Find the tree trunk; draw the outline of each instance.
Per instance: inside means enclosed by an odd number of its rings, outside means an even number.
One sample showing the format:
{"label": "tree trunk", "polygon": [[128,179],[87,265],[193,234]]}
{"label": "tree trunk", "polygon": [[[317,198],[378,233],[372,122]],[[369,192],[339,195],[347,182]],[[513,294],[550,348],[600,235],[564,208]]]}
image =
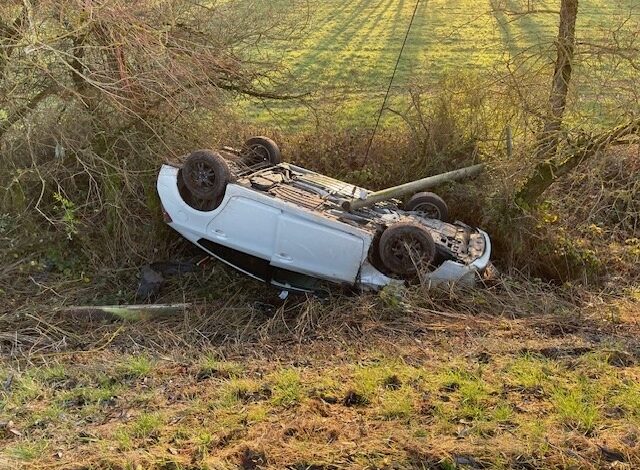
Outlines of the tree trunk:
{"label": "tree trunk", "polygon": [[[562,125],[573,68],[573,61],[575,49],[575,32],[578,9],[578,0],[562,0],[561,5],[558,37],[556,42],[557,54],[555,67],[549,99],[549,111],[543,129],[540,135],[536,152],[536,160],[543,160],[536,168],[533,176],[526,182],[517,199],[528,205],[533,203],[555,179],[554,174],[549,172],[554,165],[553,160],[557,155]],[[543,180],[546,184],[540,184]]]}
{"label": "tree trunk", "polygon": [[558,38],[556,42],[557,56],[549,100],[549,112],[540,139],[539,145],[536,153],[538,158],[543,159],[553,158],[557,152],[559,137],[567,101],[567,96],[573,68],[573,62],[575,47],[575,31],[578,8],[578,0],[562,0],[561,6]]}
{"label": "tree trunk", "polygon": [[42,101],[51,96],[57,91],[57,87],[51,84],[49,87],[42,90],[34,96],[26,103],[11,112],[4,121],[0,122],[0,140],[8,130],[16,123],[31,113]]}
{"label": "tree trunk", "polygon": [[640,136],[640,116],[611,130],[589,138],[577,143],[574,147],[574,151],[561,161],[547,161],[539,163],[535,172],[518,194],[517,201],[521,204],[529,204],[534,201],[557,179],[566,175],[580,164],[604,150],[612,144],[618,143],[631,136]]}

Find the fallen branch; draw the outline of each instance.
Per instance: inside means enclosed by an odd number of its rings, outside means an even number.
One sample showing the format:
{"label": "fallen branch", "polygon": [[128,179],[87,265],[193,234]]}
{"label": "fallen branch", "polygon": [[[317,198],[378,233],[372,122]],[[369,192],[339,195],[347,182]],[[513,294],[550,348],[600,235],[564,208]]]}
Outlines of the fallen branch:
{"label": "fallen branch", "polygon": [[135,305],[97,306],[77,306],[63,307],[56,310],[57,313],[70,314],[84,314],[91,315],[97,312],[107,314],[125,320],[134,321],[149,320],[163,316],[179,313],[190,307],[192,304],[184,303],[179,304]]}

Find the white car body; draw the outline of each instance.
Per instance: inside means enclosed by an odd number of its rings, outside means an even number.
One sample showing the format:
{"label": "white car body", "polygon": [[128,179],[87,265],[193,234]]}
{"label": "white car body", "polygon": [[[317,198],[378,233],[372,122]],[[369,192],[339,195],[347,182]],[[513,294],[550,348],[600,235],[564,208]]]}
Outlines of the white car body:
{"label": "white car body", "polygon": [[[345,213],[329,201],[355,194],[365,198],[368,191],[293,165],[283,163],[242,177],[228,184],[222,201],[211,211],[196,210],[186,202],[179,183],[180,168],[164,164],[158,176],[157,188],[169,225],[187,239],[208,253],[250,276],[285,290],[314,291],[313,281],[318,280],[371,289],[379,289],[390,284],[403,282],[383,273],[370,262],[369,253],[376,234],[372,226],[386,225],[405,220],[418,221],[437,233],[445,228],[450,231],[469,230],[469,245],[474,244],[474,254],[464,256],[464,260],[446,259],[424,278],[433,285],[445,282],[474,283],[479,274],[488,266],[491,249],[489,237],[485,232],[462,225],[454,225],[423,218],[414,213],[403,212],[393,204],[380,204],[360,215]],[[288,175],[294,184],[277,183],[268,190],[269,180],[282,173]],[[310,195],[322,203],[322,207],[315,207],[315,199],[305,198]],[[362,221],[369,216],[373,224],[366,223]]]}

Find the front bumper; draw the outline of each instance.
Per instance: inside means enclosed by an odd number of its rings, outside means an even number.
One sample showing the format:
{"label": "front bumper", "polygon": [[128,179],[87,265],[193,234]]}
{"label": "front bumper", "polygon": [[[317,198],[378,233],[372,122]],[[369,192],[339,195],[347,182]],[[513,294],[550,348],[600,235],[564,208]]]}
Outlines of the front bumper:
{"label": "front bumper", "polygon": [[449,260],[445,262],[427,276],[427,280],[430,287],[436,287],[448,284],[459,284],[473,286],[490,263],[491,251],[491,242],[487,233],[478,229],[478,232],[483,236],[485,247],[483,254],[473,262],[467,265],[454,261]]}
{"label": "front bumper", "polygon": [[[449,260],[444,262],[436,269],[427,275],[425,279],[429,288],[451,285],[455,285],[474,286],[490,263],[491,251],[491,242],[487,233],[478,229],[484,240],[485,248],[482,255],[470,264],[465,264],[458,262]],[[390,285],[403,285],[404,281],[391,278],[383,274],[375,268],[367,261],[362,266],[359,277],[359,285],[365,289],[378,290]]]}

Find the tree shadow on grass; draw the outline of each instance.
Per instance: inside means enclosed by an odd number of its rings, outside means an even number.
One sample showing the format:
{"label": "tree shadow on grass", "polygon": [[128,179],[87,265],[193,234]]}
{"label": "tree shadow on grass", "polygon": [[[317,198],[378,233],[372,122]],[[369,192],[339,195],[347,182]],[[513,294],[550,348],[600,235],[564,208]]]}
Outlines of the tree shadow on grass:
{"label": "tree shadow on grass", "polygon": [[[354,61],[367,52],[367,45],[373,43],[380,46],[374,50],[376,58],[367,59],[367,63],[373,62],[374,75],[392,68],[393,63],[382,64],[381,59],[387,56],[395,58],[399,52],[412,10],[408,10],[406,1],[384,0],[376,2],[369,0],[362,0],[353,6],[350,14],[333,14],[332,18],[338,18],[335,26],[326,33],[321,35],[314,44],[310,45],[310,51],[301,58],[291,69],[292,75],[303,80],[310,80],[314,83],[335,84],[344,86],[360,83],[372,73],[365,71],[361,74],[354,74]],[[427,10],[427,2],[423,0],[418,15],[424,15]],[[387,43],[372,40],[377,38],[377,33],[388,37]],[[391,18],[387,13],[394,7],[396,14]],[[380,25],[388,23],[384,29]]]}
{"label": "tree shadow on grass", "polygon": [[[508,15],[505,11],[501,11],[501,6],[497,0],[489,0],[489,7],[497,23],[500,33],[504,50],[509,52],[510,57],[516,57],[531,47],[535,47],[541,50],[545,49],[549,44],[552,39],[543,25],[542,20],[548,16],[547,14],[534,14]],[[522,6],[512,0],[508,0],[502,7],[511,12],[518,12],[522,11]],[[522,41],[527,47],[519,46],[518,41]]]}

